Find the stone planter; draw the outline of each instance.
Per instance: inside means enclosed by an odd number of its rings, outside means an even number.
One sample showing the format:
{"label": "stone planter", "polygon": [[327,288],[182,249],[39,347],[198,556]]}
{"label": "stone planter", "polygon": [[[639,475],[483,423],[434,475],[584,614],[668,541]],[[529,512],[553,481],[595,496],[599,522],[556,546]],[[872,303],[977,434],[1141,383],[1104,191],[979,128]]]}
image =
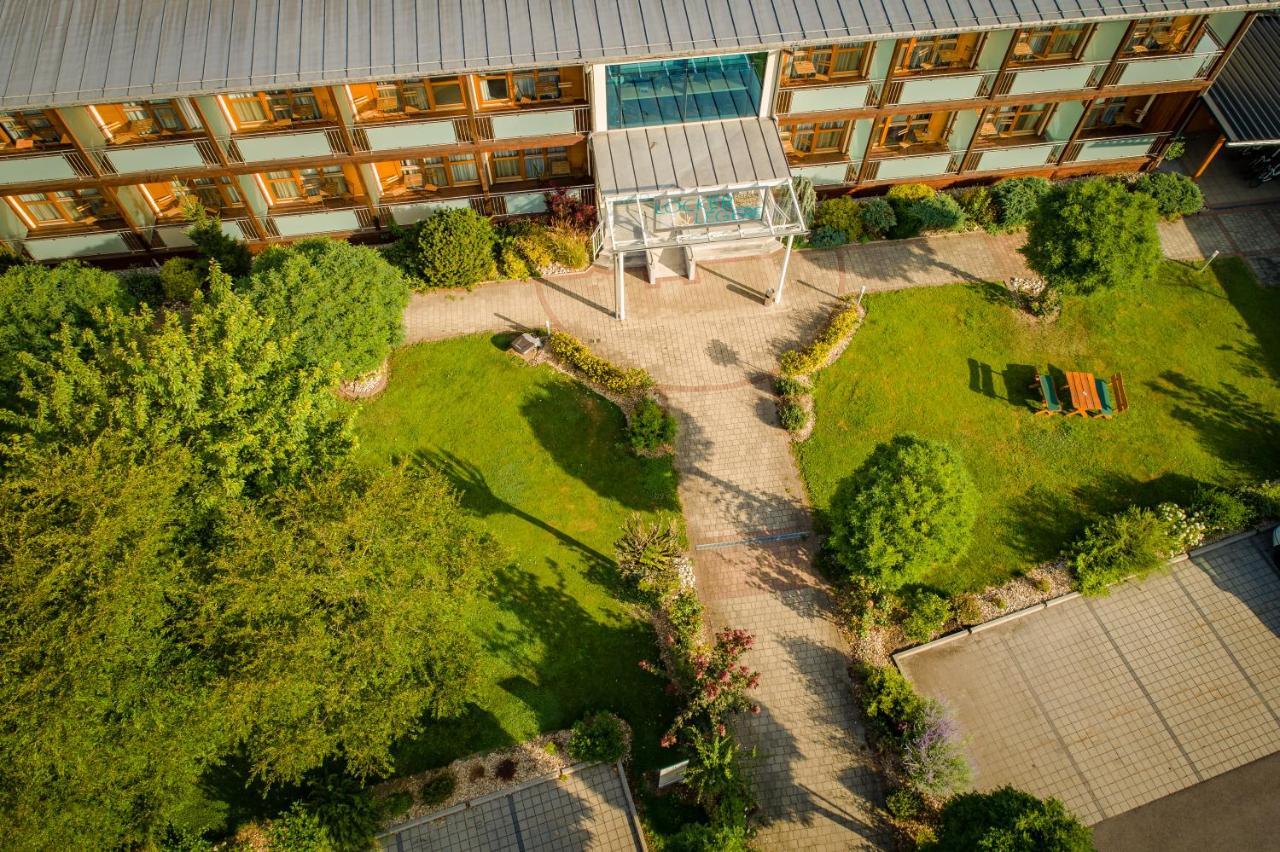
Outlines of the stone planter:
{"label": "stone planter", "polygon": [[376,370],[352,380],[342,382],[338,388],[338,393],[342,398],[350,400],[371,398],[381,392],[387,385],[389,378],[389,362],[385,360]]}

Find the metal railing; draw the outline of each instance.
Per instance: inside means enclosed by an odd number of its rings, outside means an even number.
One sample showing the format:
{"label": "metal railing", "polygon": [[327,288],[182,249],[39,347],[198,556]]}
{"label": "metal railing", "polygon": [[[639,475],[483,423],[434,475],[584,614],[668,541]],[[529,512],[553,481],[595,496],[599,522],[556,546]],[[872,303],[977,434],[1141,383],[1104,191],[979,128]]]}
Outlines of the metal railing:
{"label": "metal railing", "polygon": [[893,175],[883,179],[902,180],[958,173],[963,159],[963,152],[949,151],[938,151],[915,154],[899,155],[878,153],[873,151],[866,164],[865,172],[862,177],[862,181],[874,181],[879,179],[879,172],[882,165],[887,162],[895,163],[932,158],[949,157],[942,169],[909,175]]}
{"label": "metal railing", "polygon": [[[983,147],[975,147],[964,161],[960,169],[964,172],[975,171],[983,171],[981,164],[984,155],[1005,152],[1023,152],[1038,149],[1046,149],[1046,154],[1043,160],[1044,164],[1056,163],[1066,145],[1066,141],[1056,141],[1042,140],[1036,142],[1011,145],[1006,144]],[[1011,166],[996,166],[988,170],[999,170]]]}

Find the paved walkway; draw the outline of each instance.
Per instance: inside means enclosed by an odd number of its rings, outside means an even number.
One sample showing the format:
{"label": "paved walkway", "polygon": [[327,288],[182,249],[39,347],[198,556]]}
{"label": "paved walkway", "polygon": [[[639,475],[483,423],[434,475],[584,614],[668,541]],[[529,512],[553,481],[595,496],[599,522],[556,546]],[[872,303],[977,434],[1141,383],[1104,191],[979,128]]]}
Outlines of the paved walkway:
{"label": "paved walkway", "polygon": [[528,783],[510,790],[474,799],[463,805],[406,823],[377,838],[383,852],[538,852],[644,852],[645,847],[623,775],[615,764],[598,764],[575,771],[562,780],[554,778]]}
{"label": "paved walkway", "polygon": [[979,790],[1009,784],[1038,794],[1057,796],[1091,825],[1280,751],[1280,578],[1263,553],[1261,536],[1244,538],[1176,562],[1170,572],[1120,587],[1103,599],[1078,598],[898,659],[900,667],[917,688],[951,707],[964,734]]}

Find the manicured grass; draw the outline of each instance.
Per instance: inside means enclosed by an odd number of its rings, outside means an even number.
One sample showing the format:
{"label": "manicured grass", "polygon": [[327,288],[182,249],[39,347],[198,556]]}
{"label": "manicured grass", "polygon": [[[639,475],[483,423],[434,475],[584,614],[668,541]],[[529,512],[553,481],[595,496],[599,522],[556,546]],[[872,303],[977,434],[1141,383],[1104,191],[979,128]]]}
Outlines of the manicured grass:
{"label": "manicured grass", "polygon": [[[1261,289],[1241,261],[1224,258],[1206,274],[1166,261],[1152,285],[1067,299],[1058,321],[1040,326],[1002,303],[990,285],[962,285],[872,295],[867,300],[868,318],[845,355],[818,378],[815,393],[817,424],[813,435],[797,452],[815,507],[825,512],[838,485],[855,471],[877,444],[905,431],[948,442],[961,453],[982,494],[973,545],[955,567],[930,579],[945,590],[979,589],[1055,556],[1090,518],[1134,502],[1188,499],[1198,481],[1224,483],[1280,475],[1280,291]],[[1065,386],[1064,370],[1089,370],[1101,377],[1123,374],[1131,410],[1111,421],[1032,415],[1034,369],[1040,367]]]}
{"label": "manicured grass", "polygon": [[363,405],[356,422],[362,457],[374,464],[405,458],[438,466],[458,484],[464,503],[504,548],[507,564],[494,576],[471,624],[487,650],[481,687],[469,712],[461,719],[430,723],[425,734],[400,747],[398,771],[408,773],[569,725],[589,711],[608,708],[628,720],[635,730],[637,768],[645,769],[662,762],[657,743],[673,712],[659,678],[641,671],[639,661],[657,656],[652,628],[619,599],[611,557],[623,519],[632,513],[677,512],[676,476],[669,460],[638,460],[625,448],[623,415],[615,406],[547,367],[528,368],[487,337],[472,337],[402,349],[392,357],[390,385],[381,396]]}

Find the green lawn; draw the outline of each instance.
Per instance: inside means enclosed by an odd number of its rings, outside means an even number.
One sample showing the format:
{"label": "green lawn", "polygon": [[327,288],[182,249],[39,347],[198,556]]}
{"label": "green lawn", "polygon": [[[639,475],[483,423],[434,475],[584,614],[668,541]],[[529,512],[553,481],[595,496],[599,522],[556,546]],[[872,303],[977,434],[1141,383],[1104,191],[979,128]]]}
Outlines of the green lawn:
{"label": "green lawn", "polygon": [[[930,579],[945,590],[978,589],[1054,556],[1088,519],[1130,503],[1188,498],[1197,480],[1225,483],[1280,473],[1280,291],[1261,289],[1241,261],[1224,258],[1206,275],[1167,261],[1152,285],[1068,299],[1059,320],[1041,327],[1002,303],[989,285],[963,285],[871,295],[866,301],[869,316],[846,353],[817,379],[815,394],[817,420],[814,434],[797,451],[815,506],[825,511],[838,484],[853,473],[877,444],[905,431],[948,442],[961,453],[982,494],[973,545],[957,566]],[[1088,370],[1105,377],[1122,372],[1132,409],[1113,421],[1031,415],[1032,383],[1036,366],[1064,385],[1063,370]]]}
{"label": "green lawn", "polygon": [[657,654],[652,629],[616,597],[611,546],[630,512],[678,511],[675,474],[669,460],[639,460],[623,444],[624,419],[616,407],[548,367],[528,368],[483,336],[403,348],[392,357],[390,385],[383,394],[362,406],[357,421],[361,455],[375,464],[406,457],[439,466],[458,484],[465,504],[503,546],[508,562],[493,578],[485,602],[474,612],[473,627],[487,649],[482,686],[468,714],[460,720],[431,724],[425,734],[400,748],[398,770],[408,773],[569,725],[588,711],[609,708],[629,720],[636,732],[638,769],[660,762],[656,743],[673,715],[660,679],[640,671],[639,661]]}

